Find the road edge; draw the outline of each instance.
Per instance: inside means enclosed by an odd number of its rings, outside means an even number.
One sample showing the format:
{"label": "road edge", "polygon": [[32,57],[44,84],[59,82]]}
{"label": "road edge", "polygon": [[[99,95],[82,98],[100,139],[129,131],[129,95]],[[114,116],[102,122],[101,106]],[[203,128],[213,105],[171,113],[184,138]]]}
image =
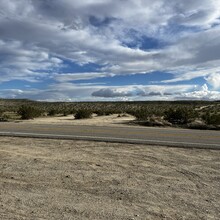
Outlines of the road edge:
{"label": "road edge", "polygon": [[200,149],[219,150],[220,150],[220,145],[212,144],[192,143],[182,142],[162,141],[154,140],[134,139],[129,139],[110,137],[87,136],[69,135],[64,135],[44,134],[29,133],[15,132],[0,132],[0,136],[6,137],[10,137],[31,138],[47,139],[68,140],[76,140],[87,141],[106,142],[110,143],[139,144],[143,145],[160,146],[168,147],[181,148]]}

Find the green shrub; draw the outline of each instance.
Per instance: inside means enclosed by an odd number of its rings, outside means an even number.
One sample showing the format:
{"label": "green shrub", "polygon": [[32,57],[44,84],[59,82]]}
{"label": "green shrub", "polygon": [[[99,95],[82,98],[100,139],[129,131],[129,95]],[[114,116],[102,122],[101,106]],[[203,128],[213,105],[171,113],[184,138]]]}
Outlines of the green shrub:
{"label": "green shrub", "polygon": [[28,120],[26,119],[31,119],[41,116],[42,112],[41,110],[35,107],[31,106],[24,106],[24,105],[20,107],[17,113],[21,116],[21,119]]}
{"label": "green shrub", "polygon": [[220,125],[220,114],[215,114],[205,113],[207,114],[203,115],[202,119],[209,125]]}
{"label": "green shrub", "polygon": [[98,110],[93,113],[97,114],[97,116],[105,116],[106,114],[106,112],[101,110]]}
{"label": "green shrub", "polygon": [[139,110],[126,112],[136,117],[136,119],[140,121],[144,121],[148,120],[151,115],[151,114],[148,113],[150,112],[145,109],[141,109]]}
{"label": "green shrub", "polygon": [[179,108],[175,109],[171,108],[169,110],[165,112],[165,117],[163,118],[173,124],[186,124],[196,117],[196,114],[194,110],[193,109],[183,108]]}
{"label": "green shrub", "polygon": [[91,118],[92,114],[92,112],[91,111],[86,109],[81,109],[83,110],[78,110],[75,115],[75,119],[82,119]]}
{"label": "green shrub", "polygon": [[54,109],[51,109],[48,113],[49,116],[55,116],[57,113],[58,115],[58,111]]}
{"label": "green shrub", "polygon": [[63,116],[67,116],[71,114],[75,114],[77,112],[73,109],[68,109],[68,108],[62,111]]}
{"label": "green shrub", "polygon": [[10,117],[8,115],[4,114],[3,114],[1,115],[0,116],[0,120],[1,122],[5,122],[9,121]]}
{"label": "green shrub", "polygon": [[96,116],[108,116],[114,114],[120,114],[123,112],[119,110],[110,110],[112,109],[108,110],[102,109],[104,110],[97,110],[93,112],[96,114],[98,115]]}
{"label": "green shrub", "polygon": [[4,112],[1,108],[0,111],[0,118],[3,114]]}
{"label": "green shrub", "polygon": [[66,116],[70,113],[68,111],[63,111],[63,116]]}

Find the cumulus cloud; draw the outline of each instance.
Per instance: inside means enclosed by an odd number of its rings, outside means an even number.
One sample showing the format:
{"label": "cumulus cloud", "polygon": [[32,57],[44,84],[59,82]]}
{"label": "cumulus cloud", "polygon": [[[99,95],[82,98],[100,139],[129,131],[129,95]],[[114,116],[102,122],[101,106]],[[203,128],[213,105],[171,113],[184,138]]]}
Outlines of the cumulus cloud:
{"label": "cumulus cloud", "polygon": [[109,88],[101,89],[92,93],[93,96],[106,98],[127,97],[135,97],[135,99],[142,100],[150,100],[154,99],[161,100],[169,100],[167,99],[176,100],[213,100],[220,99],[220,92],[216,91],[211,91],[209,90],[207,85],[205,83],[202,87],[185,85],[179,86],[168,86],[162,87],[155,85],[147,86],[143,86],[133,87],[133,86],[121,88]]}
{"label": "cumulus cloud", "polygon": [[210,75],[206,78],[207,82],[215,89],[218,90],[216,89],[220,89],[220,70],[218,73],[214,73]]}
{"label": "cumulus cloud", "polygon": [[188,91],[193,89],[194,87],[193,85],[169,86],[147,85],[149,86],[138,85],[140,86],[129,86],[119,87],[103,88],[92,93],[92,96],[99,97],[109,98],[120,97],[154,97],[158,96],[158,97],[163,99],[163,98],[168,96],[180,94]]}
{"label": "cumulus cloud", "polygon": [[192,92],[189,92],[181,94],[181,96],[177,96],[176,99],[180,99],[193,100],[219,100],[220,98],[220,92],[218,91],[210,91],[205,83],[202,87],[197,90]]}
{"label": "cumulus cloud", "polygon": [[127,97],[132,96],[132,92],[130,91],[125,90],[127,89],[123,90],[125,89],[115,89],[105,88],[107,89],[102,89],[94,92],[93,91],[92,96],[101,97],[109,98],[120,97]]}
{"label": "cumulus cloud", "polygon": [[[58,96],[60,101],[61,99],[76,101],[83,100],[82,97],[84,97],[84,100],[96,101],[97,97],[101,100],[105,101],[114,100],[133,100],[133,99],[142,101],[145,100],[174,100],[178,99],[205,100],[213,100],[220,99],[220,92],[216,91],[210,91],[205,83],[203,86],[189,85],[163,86],[153,85],[147,86],[139,85],[135,86],[131,85],[125,86],[112,86],[108,87],[104,85],[89,85],[83,84],[79,85],[70,83],[63,83],[51,85],[49,89],[45,91],[41,91],[42,95],[35,93],[38,97],[46,96],[48,100],[56,100]],[[23,95],[20,92],[19,95]]]}

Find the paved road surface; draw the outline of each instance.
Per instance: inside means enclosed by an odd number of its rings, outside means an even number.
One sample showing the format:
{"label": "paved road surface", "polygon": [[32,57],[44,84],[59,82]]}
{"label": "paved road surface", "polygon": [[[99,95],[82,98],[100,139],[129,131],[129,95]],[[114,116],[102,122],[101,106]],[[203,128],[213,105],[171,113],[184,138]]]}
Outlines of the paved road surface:
{"label": "paved road surface", "polygon": [[193,130],[187,129],[163,128],[159,128],[139,127],[135,126],[127,127],[121,127],[87,126],[85,125],[81,126],[77,125],[56,125],[40,124],[16,123],[5,123],[1,122],[0,125],[0,135],[12,136],[33,137],[67,139],[92,140],[97,141],[104,141],[126,143],[136,143],[156,145],[160,145],[182,147],[208,148],[211,149],[220,149],[220,131]]}

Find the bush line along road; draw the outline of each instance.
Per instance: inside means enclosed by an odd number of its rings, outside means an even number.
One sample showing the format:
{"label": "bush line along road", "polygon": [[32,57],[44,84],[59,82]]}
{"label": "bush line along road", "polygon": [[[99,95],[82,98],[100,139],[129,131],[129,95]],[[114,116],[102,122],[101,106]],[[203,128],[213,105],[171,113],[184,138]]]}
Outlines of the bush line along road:
{"label": "bush line along road", "polygon": [[[212,131],[220,129],[220,105],[219,101],[214,102],[200,101],[157,102],[112,102],[107,103],[103,102],[83,103],[55,103],[39,102],[28,100],[2,100],[0,102],[0,113],[1,119],[0,134],[3,135],[18,136],[73,139],[81,139],[101,141],[136,143],[186,147],[212,148],[216,149],[220,149],[220,138],[219,131]],[[77,119],[90,118],[94,112],[97,116],[108,115],[115,113],[120,115],[126,113],[133,115],[136,118],[135,123],[147,126],[169,126],[166,128],[153,127],[155,128],[133,126],[120,128],[116,127],[85,126],[67,125],[58,126],[42,124],[40,125],[24,123],[13,123],[18,119],[27,119],[36,118],[41,116],[48,117],[58,115],[65,115],[72,114]],[[179,129],[174,127],[203,129],[205,130],[195,130]]]}
{"label": "bush line along road", "polygon": [[170,102],[160,101],[138,102],[97,102],[67,103],[57,102],[53,103],[43,102],[39,102],[28,100],[8,100],[0,99],[0,119],[3,121],[17,118],[28,119],[35,118],[44,115],[53,116],[59,114],[65,115],[72,114],[79,119],[84,117],[89,117],[92,113],[96,113],[98,116],[105,115],[127,113],[136,117],[137,121],[145,122],[144,125],[154,125],[163,124],[168,122],[172,125],[183,127],[209,129],[220,129],[220,101],[176,101]]}
{"label": "bush line along road", "polygon": [[134,126],[130,127],[112,127],[98,126],[76,125],[57,125],[43,124],[13,123],[9,123],[1,122],[0,135],[7,136],[30,137],[50,138],[59,139],[72,139],[102,141],[114,142],[129,143],[151,144],[156,145],[160,145],[182,147],[202,148],[215,149],[220,149],[220,138],[219,131],[212,131],[208,130],[204,131],[200,130],[195,130],[172,128],[158,128],[138,127]]}

